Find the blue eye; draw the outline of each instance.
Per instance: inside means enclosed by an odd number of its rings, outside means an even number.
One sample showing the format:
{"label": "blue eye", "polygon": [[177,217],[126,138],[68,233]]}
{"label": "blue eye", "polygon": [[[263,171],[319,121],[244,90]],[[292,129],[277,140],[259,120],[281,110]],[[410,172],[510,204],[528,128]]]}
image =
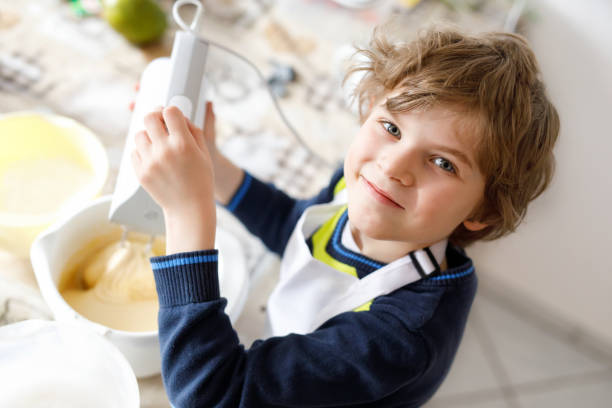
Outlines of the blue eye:
{"label": "blue eye", "polygon": [[383,121],[382,124],[386,131],[395,137],[400,137],[401,135],[400,129],[397,126],[390,122]]}
{"label": "blue eye", "polygon": [[456,173],[456,170],[453,164],[449,161],[441,157],[438,157],[434,158],[434,163],[443,170],[450,173]]}

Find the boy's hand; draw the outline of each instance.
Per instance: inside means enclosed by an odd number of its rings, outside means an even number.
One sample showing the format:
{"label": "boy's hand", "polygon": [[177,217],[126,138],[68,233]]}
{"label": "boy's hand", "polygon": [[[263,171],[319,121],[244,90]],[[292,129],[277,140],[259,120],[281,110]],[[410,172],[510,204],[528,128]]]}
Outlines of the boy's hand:
{"label": "boy's hand", "polygon": [[[178,108],[172,106],[149,113],[144,119],[146,129],[135,134],[135,148],[131,155],[136,174],[141,184],[162,208],[165,216],[167,243],[166,254],[213,248],[216,223],[216,212],[214,200],[214,169],[203,131],[189,122]],[[207,106],[207,115],[213,110]]]}
{"label": "boy's hand", "polygon": [[[194,136],[197,131],[202,134],[208,148],[214,167],[219,160],[218,158],[220,154],[216,148],[215,121],[214,110],[213,112],[212,102],[208,101],[205,108],[205,121],[203,130],[199,128],[186,118],[190,130]],[[133,100],[128,103],[128,109],[133,113],[135,106],[135,101]],[[134,91],[138,93],[141,85],[137,82],[134,86]]]}
{"label": "boy's hand", "polygon": [[[199,132],[203,135],[203,139],[208,150],[214,170],[215,178],[215,197],[218,202],[224,205],[227,205],[242,181],[244,174],[241,168],[236,166],[221,153],[218,150],[216,145],[215,122],[215,117],[211,102],[207,102],[206,107],[205,122],[202,130],[188,120],[188,126],[193,135]],[[131,101],[128,107],[130,111],[134,111],[135,102]],[[136,93],[139,91],[140,84],[136,82],[134,89]],[[201,140],[199,137],[195,139]]]}

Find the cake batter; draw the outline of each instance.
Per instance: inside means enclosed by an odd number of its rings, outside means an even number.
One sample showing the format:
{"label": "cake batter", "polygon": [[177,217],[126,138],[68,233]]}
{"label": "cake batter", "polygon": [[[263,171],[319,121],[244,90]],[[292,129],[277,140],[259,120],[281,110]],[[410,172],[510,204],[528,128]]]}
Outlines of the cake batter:
{"label": "cake batter", "polygon": [[165,253],[163,241],[157,238],[150,246],[148,237],[140,234],[130,233],[125,239],[121,239],[119,231],[111,236],[98,238],[90,243],[73,257],[62,274],[59,289],[66,302],[76,311],[88,319],[114,329],[129,331],[157,331],[157,319],[158,303],[152,271],[148,257]]}

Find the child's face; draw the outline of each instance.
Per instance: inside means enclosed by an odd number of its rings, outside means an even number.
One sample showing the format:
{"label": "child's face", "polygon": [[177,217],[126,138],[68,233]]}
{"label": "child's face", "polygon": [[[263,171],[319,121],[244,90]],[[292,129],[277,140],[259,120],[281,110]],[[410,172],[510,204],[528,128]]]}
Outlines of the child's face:
{"label": "child's face", "polygon": [[408,250],[422,248],[449,236],[454,229],[463,222],[468,229],[477,230],[487,225],[467,220],[483,197],[485,180],[476,163],[475,150],[478,138],[471,129],[470,118],[442,106],[436,106],[425,111],[392,114],[386,110],[384,102],[375,106],[362,126],[350,148],[344,164],[344,171],[348,192],[349,217],[352,227],[370,239],[405,242]]}

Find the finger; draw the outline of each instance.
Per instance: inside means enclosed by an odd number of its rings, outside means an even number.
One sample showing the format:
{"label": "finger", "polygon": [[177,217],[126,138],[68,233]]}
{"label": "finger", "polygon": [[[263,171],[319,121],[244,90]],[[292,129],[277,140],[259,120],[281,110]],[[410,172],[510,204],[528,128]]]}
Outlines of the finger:
{"label": "finger", "polygon": [[134,86],[134,91],[137,92],[140,90],[140,84],[138,81]]}
{"label": "finger", "polygon": [[131,157],[132,161],[135,166],[135,168],[140,168],[141,162],[142,164],[142,159],[138,151],[139,150],[134,149],[131,153]]}
{"label": "finger", "polygon": [[204,148],[205,146],[205,142],[202,129],[198,128],[195,124],[188,119],[187,118],[187,122],[188,128],[194,139],[200,148]]}
{"label": "finger", "polygon": [[197,132],[202,130],[196,126],[191,120],[187,119],[186,120],[189,131],[193,134],[196,132]]}
{"label": "finger", "polygon": [[212,102],[206,102],[205,120],[203,126],[203,132],[205,137],[214,139],[215,120],[215,116]]}
{"label": "finger", "polygon": [[145,127],[153,143],[158,143],[169,135],[160,110],[155,110],[145,115],[144,120]]}
{"label": "finger", "polygon": [[190,136],[190,132],[187,123],[186,119],[181,111],[177,107],[173,106],[168,106],[163,110],[162,114],[170,135],[185,139],[186,136]]}
{"label": "finger", "polygon": [[[148,155],[152,147],[152,142],[146,131],[142,130],[142,131],[137,132],[134,136],[135,149],[133,150],[144,155]],[[138,156],[141,157],[143,156]]]}

